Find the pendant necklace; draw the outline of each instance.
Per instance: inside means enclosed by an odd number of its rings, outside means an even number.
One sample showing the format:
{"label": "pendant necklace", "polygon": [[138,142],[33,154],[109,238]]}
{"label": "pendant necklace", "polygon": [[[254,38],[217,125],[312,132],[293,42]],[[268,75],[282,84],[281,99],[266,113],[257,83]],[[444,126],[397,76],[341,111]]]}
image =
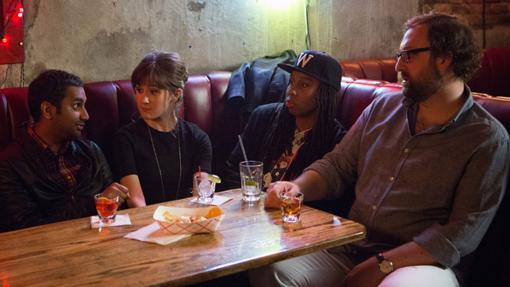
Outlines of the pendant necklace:
{"label": "pendant necklace", "polygon": [[[163,198],[166,199],[165,192],[165,188],[163,180],[163,176],[162,171],[159,160],[156,150],[152,134],[150,127],[147,124],[147,128],[151,143],[157,167],[159,174],[162,191]],[[176,135],[175,136],[177,139],[178,148],[179,170],[178,184],[176,194],[176,198],[174,199],[178,199],[181,185],[182,175],[182,162],[181,149],[179,133],[178,128],[178,122],[175,127],[175,131]]]}

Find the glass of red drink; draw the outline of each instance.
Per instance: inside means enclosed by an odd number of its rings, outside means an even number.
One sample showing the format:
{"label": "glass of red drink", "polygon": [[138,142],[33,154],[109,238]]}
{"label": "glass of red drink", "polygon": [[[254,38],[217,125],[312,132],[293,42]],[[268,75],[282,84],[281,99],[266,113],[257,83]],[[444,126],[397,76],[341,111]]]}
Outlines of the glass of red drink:
{"label": "glass of red drink", "polygon": [[288,191],[280,195],[281,205],[281,215],[283,222],[288,223],[294,223],[298,222],[300,218],[301,208],[303,200],[303,193],[296,191]]}
{"label": "glass of red drink", "polygon": [[95,204],[98,215],[101,223],[108,224],[114,222],[117,211],[119,204],[119,195],[111,194],[95,194]]}

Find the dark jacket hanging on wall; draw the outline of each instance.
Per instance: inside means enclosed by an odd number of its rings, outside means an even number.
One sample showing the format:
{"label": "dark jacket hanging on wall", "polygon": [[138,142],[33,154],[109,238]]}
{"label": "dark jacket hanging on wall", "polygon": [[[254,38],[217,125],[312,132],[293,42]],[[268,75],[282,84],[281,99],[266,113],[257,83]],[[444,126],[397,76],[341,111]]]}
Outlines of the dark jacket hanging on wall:
{"label": "dark jacket hanging on wall", "polygon": [[271,56],[267,56],[254,60],[253,62],[245,63],[233,73],[230,79],[228,88],[225,95],[229,105],[235,105],[243,109],[246,113],[251,113],[258,105],[280,101],[285,92],[289,79],[289,73],[277,67],[278,63],[283,63],[292,64],[296,58],[296,53],[292,50],[286,50],[280,54]]}
{"label": "dark jacket hanging on wall", "polygon": [[[224,99],[226,100],[225,111],[226,118],[222,121],[224,128],[234,132],[227,133],[229,135],[241,133],[251,113],[257,106],[268,103],[282,101],[287,87],[290,76],[289,73],[277,67],[279,63],[293,64],[296,58],[296,53],[292,50],[287,50],[278,54],[255,59],[254,61],[245,63],[232,73]],[[237,138],[229,136],[228,138],[219,135],[215,143],[213,152],[214,156],[213,163],[213,171],[217,170],[221,171],[224,170],[224,164],[237,142]]]}

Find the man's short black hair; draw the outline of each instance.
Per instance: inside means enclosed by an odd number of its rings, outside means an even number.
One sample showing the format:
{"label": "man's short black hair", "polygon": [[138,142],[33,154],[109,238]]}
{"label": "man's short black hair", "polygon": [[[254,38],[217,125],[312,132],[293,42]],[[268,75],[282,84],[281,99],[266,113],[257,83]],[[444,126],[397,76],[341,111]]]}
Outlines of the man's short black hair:
{"label": "man's short black hair", "polygon": [[42,72],[29,84],[28,91],[28,103],[30,114],[35,122],[39,121],[41,112],[40,108],[42,101],[46,101],[57,107],[57,111],[60,111],[61,102],[65,95],[65,89],[70,86],[79,87],[83,87],[83,82],[78,76],[61,70],[50,69]]}

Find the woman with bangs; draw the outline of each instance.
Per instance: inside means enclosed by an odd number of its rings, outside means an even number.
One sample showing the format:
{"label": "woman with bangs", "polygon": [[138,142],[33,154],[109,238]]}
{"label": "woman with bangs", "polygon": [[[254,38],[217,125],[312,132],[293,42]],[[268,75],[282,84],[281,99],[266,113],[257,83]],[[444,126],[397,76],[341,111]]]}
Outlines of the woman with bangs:
{"label": "woman with bangs", "polygon": [[151,52],[146,55],[132,73],[131,80],[134,90],[136,103],[140,118],[119,130],[114,139],[112,168],[117,179],[128,188],[132,198],[128,202],[128,207],[137,207],[155,203],[173,200],[190,196],[193,184],[193,176],[199,167],[205,172],[211,172],[212,150],[210,141],[206,133],[197,126],[178,117],[178,106],[183,100],[183,88],[188,76],[185,65],[177,53]]}

